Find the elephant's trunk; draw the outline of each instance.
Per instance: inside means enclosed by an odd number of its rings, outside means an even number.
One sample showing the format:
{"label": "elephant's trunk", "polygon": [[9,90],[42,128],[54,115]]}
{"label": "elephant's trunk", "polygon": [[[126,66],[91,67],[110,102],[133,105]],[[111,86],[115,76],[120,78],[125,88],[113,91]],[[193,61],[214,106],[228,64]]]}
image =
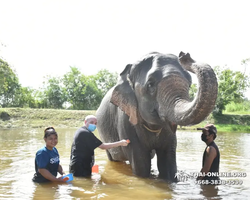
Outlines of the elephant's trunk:
{"label": "elephant's trunk", "polygon": [[187,70],[196,74],[198,78],[199,85],[199,89],[197,95],[193,101],[190,101],[189,96],[189,85],[188,81],[179,75],[175,75],[170,78],[162,80],[159,87],[161,88],[165,88],[166,91],[158,93],[158,98],[162,99],[166,102],[168,102],[169,107],[159,106],[159,115],[162,120],[167,120],[179,125],[190,125],[197,124],[204,120],[212,111],[215,105],[216,100],[218,91],[218,85],[217,81],[216,76],[213,70],[209,65],[205,64],[197,63],[191,58],[189,54],[185,54],[181,52],[179,56],[179,60],[183,68],[187,69]]}

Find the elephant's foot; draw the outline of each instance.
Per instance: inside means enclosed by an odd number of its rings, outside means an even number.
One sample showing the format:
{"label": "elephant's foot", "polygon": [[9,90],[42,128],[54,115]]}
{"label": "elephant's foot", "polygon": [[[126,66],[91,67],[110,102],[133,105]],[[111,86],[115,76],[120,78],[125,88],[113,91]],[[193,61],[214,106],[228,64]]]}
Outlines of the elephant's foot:
{"label": "elephant's foot", "polygon": [[[159,172],[159,176],[158,177],[167,181],[172,182],[177,182],[176,172],[177,174],[176,156],[175,147],[170,148],[170,146],[168,150],[161,151],[157,151],[157,164]],[[175,138],[173,138],[173,142],[175,141]]]}
{"label": "elephant's foot", "polygon": [[160,173],[158,177],[159,178],[171,183],[174,182],[178,182],[178,180],[176,176],[175,175],[175,174],[168,175],[164,175]]}
{"label": "elephant's foot", "polygon": [[132,170],[133,174],[137,176],[142,178],[146,178],[150,177],[151,173],[150,174],[150,170],[141,169],[133,168],[132,166]]}
{"label": "elephant's foot", "polygon": [[130,161],[132,169],[133,174],[135,174],[135,175],[143,178],[147,178],[150,177],[151,173],[151,162],[150,153],[146,154],[148,155],[142,155],[138,157],[134,156],[133,155],[133,160]]}

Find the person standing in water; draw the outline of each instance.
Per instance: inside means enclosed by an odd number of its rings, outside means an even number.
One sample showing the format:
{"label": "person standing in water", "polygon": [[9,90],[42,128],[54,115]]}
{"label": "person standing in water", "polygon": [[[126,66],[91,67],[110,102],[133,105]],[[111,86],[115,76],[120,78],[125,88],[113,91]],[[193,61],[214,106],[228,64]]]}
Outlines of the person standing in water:
{"label": "person standing in water", "polygon": [[95,131],[97,123],[97,118],[93,115],[88,115],[85,119],[85,126],[84,126],[80,128],[75,132],[74,139],[72,144],[71,151],[69,170],[70,173],[73,173],[74,176],[82,177],[86,177],[91,176],[92,170],[92,168],[94,164],[94,150],[98,147],[104,150],[116,147],[123,146],[127,146],[128,142],[125,140],[121,140],[116,142],[110,143],[102,143],[93,133],[93,131]]}
{"label": "person standing in water", "polygon": [[58,141],[58,137],[57,133],[53,127],[49,127],[44,130],[44,136],[45,146],[38,150],[36,154],[35,161],[35,170],[36,172],[32,180],[39,183],[52,181],[53,182],[66,182],[66,179],[62,179],[62,176],[57,178],[57,174],[58,172],[62,175],[64,174],[62,166],[60,164],[59,154],[55,146],[57,145]]}
{"label": "person standing in water", "polygon": [[[216,139],[217,135],[217,131],[216,127],[212,124],[208,124],[203,128],[197,128],[197,130],[202,130],[201,140],[206,143],[207,146],[203,154],[202,168],[200,172],[205,175],[203,176],[199,176],[198,175],[197,180],[207,180],[207,183],[212,183],[212,181],[219,180],[219,175],[218,177],[219,170],[220,156],[220,152],[218,147],[214,141]],[[209,176],[207,175],[210,174]]]}

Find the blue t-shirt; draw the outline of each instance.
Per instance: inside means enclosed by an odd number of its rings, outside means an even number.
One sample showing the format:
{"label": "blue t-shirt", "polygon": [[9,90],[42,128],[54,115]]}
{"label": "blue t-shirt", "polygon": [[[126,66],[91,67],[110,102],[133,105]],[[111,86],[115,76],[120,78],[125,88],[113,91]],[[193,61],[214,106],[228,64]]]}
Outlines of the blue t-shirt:
{"label": "blue t-shirt", "polygon": [[33,181],[38,182],[44,182],[49,181],[49,180],[43,177],[38,171],[38,169],[42,169],[40,168],[46,169],[53,175],[56,177],[57,176],[58,168],[60,160],[59,158],[59,154],[56,148],[54,146],[52,150],[47,149],[46,146],[37,151],[35,161],[35,169],[36,173],[34,174]]}

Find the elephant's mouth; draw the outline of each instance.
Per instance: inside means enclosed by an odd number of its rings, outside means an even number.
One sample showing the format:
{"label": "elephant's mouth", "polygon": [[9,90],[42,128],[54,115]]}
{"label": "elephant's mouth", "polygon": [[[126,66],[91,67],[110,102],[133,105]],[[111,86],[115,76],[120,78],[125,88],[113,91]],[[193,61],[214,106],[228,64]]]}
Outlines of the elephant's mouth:
{"label": "elephant's mouth", "polygon": [[163,120],[162,119],[159,115],[158,111],[155,107],[150,113],[150,116],[151,120],[144,120],[146,121],[148,126],[157,127],[163,127],[165,121]]}
{"label": "elephant's mouth", "polygon": [[152,133],[156,134],[157,137],[160,133],[161,133],[162,129],[164,126],[164,125],[161,119],[160,118],[158,113],[156,109],[154,109],[150,114],[152,120],[148,121],[149,120],[143,120],[142,125],[143,128],[148,131]]}
{"label": "elephant's mouth", "polygon": [[166,123],[166,122],[170,122],[173,123],[166,117],[168,116],[161,116],[159,115],[159,111],[156,109],[155,109],[151,112],[151,116],[153,116],[154,121],[155,119],[154,123],[150,123],[153,125],[151,126],[164,127]]}

